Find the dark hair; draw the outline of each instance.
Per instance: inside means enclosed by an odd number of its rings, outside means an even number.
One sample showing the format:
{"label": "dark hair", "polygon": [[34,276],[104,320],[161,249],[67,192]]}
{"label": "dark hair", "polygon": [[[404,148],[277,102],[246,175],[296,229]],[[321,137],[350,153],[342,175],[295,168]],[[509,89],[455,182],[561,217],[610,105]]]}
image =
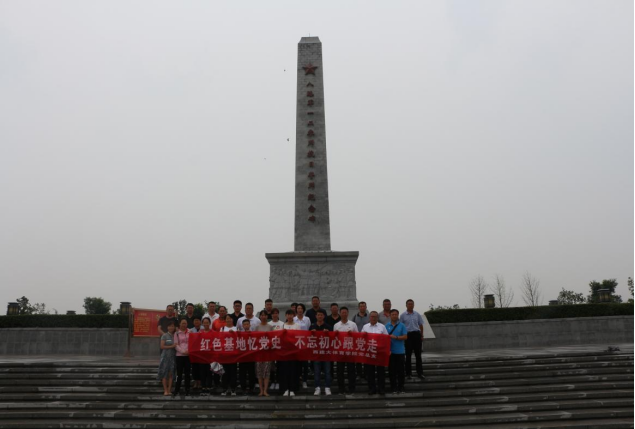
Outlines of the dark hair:
{"label": "dark hair", "polygon": [[292,309],[288,309],[285,314],[288,315],[295,315],[295,311]]}
{"label": "dark hair", "polygon": [[383,303],[390,302],[392,301],[389,299],[385,299],[384,298]]}
{"label": "dark hair", "polygon": [[250,302],[249,302],[245,304],[245,309],[247,306],[251,306],[253,309],[253,304]]}
{"label": "dark hair", "polygon": [[238,303],[242,305],[242,301],[240,300],[236,300],[233,302],[234,306],[237,302]]}
{"label": "dark hair", "polygon": [[365,301],[360,301],[358,304],[358,306],[363,305],[361,304],[367,305]]}
{"label": "dark hair", "polygon": [[207,305],[209,307],[210,304],[214,304],[214,306],[216,306],[216,302],[212,300],[213,301],[209,301]]}
{"label": "dark hair", "polygon": [[207,320],[210,322],[211,325],[211,319],[208,317],[204,317],[202,320],[203,323],[206,319]]}
{"label": "dark hair", "polygon": [[167,327],[171,326],[175,326],[176,328],[176,325],[174,321],[172,320],[170,320],[169,322],[168,320]]}
{"label": "dark hair", "polygon": [[303,312],[306,312],[306,306],[304,304],[300,303],[298,303],[296,309],[297,307],[301,307],[303,308]]}
{"label": "dark hair", "polygon": [[378,315],[378,312],[376,311],[372,311],[368,314],[371,315],[374,313]]}
{"label": "dark hair", "polygon": [[166,306],[166,309],[170,307],[174,308],[176,307],[172,304],[170,304]]}
{"label": "dark hair", "polygon": [[391,314],[395,312],[398,314],[399,314],[399,310],[395,309],[391,309],[390,311],[390,315]]}
{"label": "dark hair", "polygon": [[241,322],[244,326],[245,323],[249,323],[249,324],[251,323],[250,320],[246,319],[242,319],[244,320]]}
{"label": "dark hair", "polygon": [[294,302],[289,306],[292,307],[297,307],[298,304]]}
{"label": "dark hair", "polygon": [[409,299],[406,301],[406,305],[408,302],[412,302],[414,305],[414,300],[413,299]]}
{"label": "dark hair", "polygon": [[187,303],[186,308],[190,306],[194,307],[194,304],[190,303]]}
{"label": "dark hair", "polygon": [[184,317],[180,319],[179,320],[179,326],[181,322],[186,321],[187,323],[187,319]]}
{"label": "dark hair", "polygon": [[319,296],[314,296],[310,299],[312,300],[316,298],[319,300],[320,300]]}
{"label": "dark hair", "polygon": [[220,309],[224,308],[227,312],[227,308],[225,306],[221,306],[217,309],[220,311]]}
{"label": "dark hair", "polygon": [[340,312],[344,310],[349,311],[349,310],[346,306],[342,306],[340,309]]}
{"label": "dark hair", "polygon": [[268,319],[269,317],[269,316],[266,311],[262,310],[264,311],[261,311],[258,315],[259,319],[260,318],[263,316],[267,317]]}
{"label": "dark hair", "polygon": [[199,320],[199,321],[201,320],[200,316],[194,315],[192,320],[195,321],[195,320]]}
{"label": "dark hair", "polygon": [[337,303],[333,303],[332,302],[331,307],[336,306],[339,308],[339,305]]}
{"label": "dark hair", "polygon": [[326,311],[322,309],[319,309],[316,313],[316,317],[318,313],[319,314],[323,314],[325,318],[327,316]]}
{"label": "dark hair", "polygon": [[269,302],[273,303],[273,300],[269,298],[265,300],[265,304]]}
{"label": "dark hair", "polygon": [[272,314],[274,313],[278,313],[278,314],[280,313],[279,309],[274,307],[271,312]]}

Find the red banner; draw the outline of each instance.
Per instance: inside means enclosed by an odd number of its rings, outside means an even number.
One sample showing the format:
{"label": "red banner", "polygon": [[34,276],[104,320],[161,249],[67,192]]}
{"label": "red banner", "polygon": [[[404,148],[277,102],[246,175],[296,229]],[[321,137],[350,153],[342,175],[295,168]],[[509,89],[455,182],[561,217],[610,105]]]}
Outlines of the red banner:
{"label": "red banner", "polygon": [[133,337],[159,337],[159,333],[157,329],[159,319],[166,315],[166,310],[161,310],[143,309],[133,308]]}
{"label": "red banner", "polygon": [[195,363],[231,363],[261,361],[284,361],[288,360],[309,361],[335,361],[364,363],[388,367],[391,341],[389,335],[364,333],[290,330],[280,330],[269,332],[211,332],[190,333],[188,347],[191,361]]}

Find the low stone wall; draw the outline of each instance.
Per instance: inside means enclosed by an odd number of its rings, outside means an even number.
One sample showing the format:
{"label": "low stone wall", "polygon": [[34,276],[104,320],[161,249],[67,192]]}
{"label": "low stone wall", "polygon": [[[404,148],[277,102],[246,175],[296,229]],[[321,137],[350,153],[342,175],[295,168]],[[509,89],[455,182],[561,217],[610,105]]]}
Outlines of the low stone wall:
{"label": "low stone wall", "polygon": [[[500,348],[560,346],[567,345],[629,343],[633,341],[633,316],[610,316],[600,317],[491,322],[442,324],[432,325],[436,339],[425,339],[423,351]],[[123,356],[127,349],[127,329],[113,328],[88,329],[84,328],[9,328],[0,330],[0,355],[90,355]],[[131,355],[139,357],[159,357],[159,338],[131,338]]]}
{"label": "low stone wall", "polygon": [[126,351],[128,329],[114,328],[7,328],[0,331],[0,355],[96,355],[123,356]]}
{"label": "low stone wall", "polygon": [[574,345],[606,343],[608,345],[615,343],[626,343],[633,342],[633,326],[634,320],[633,316],[607,316],[601,317],[526,320],[518,321],[484,322],[471,323],[431,324],[436,338],[424,340],[424,351],[499,348],[530,347]]}

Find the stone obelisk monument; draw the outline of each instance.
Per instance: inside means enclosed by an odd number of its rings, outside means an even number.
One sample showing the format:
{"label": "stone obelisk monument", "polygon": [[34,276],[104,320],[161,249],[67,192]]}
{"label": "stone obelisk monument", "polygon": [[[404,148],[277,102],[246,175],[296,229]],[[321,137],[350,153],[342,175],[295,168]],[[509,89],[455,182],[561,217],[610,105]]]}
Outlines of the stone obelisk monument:
{"label": "stone obelisk monument", "polygon": [[294,252],[280,253],[269,253],[265,255],[270,265],[270,298],[274,300],[274,305],[282,310],[293,302],[310,303],[312,295],[320,296],[323,307],[328,307],[332,302],[357,308],[355,273],[355,265],[359,255],[358,251],[342,252],[331,251],[326,142],[324,87],[324,71],[322,59],[322,45],[318,37],[303,37],[298,45],[296,125],[295,221]]}

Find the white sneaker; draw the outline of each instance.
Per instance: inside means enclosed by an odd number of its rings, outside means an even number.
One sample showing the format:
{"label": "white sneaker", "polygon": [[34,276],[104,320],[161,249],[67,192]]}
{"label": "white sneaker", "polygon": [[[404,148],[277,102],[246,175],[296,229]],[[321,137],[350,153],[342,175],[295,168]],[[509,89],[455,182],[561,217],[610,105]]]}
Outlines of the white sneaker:
{"label": "white sneaker", "polygon": [[307,383],[305,382],[302,383],[302,388],[306,389],[307,387],[308,389]]}
{"label": "white sneaker", "polygon": [[286,390],[283,395],[284,396],[289,396],[290,394],[289,390]]}
{"label": "white sneaker", "polygon": [[276,383],[275,388],[276,390],[280,390],[280,386],[279,383]]}
{"label": "white sneaker", "polygon": [[325,394],[326,396],[330,396],[331,394],[331,389],[327,387],[326,389],[325,387]]}
{"label": "white sneaker", "polygon": [[294,397],[295,395],[295,394],[292,390],[289,395],[289,396]]}
{"label": "white sneaker", "polygon": [[316,387],[318,388],[315,388],[314,396],[320,396],[321,392],[321,388],[320,387]]}

